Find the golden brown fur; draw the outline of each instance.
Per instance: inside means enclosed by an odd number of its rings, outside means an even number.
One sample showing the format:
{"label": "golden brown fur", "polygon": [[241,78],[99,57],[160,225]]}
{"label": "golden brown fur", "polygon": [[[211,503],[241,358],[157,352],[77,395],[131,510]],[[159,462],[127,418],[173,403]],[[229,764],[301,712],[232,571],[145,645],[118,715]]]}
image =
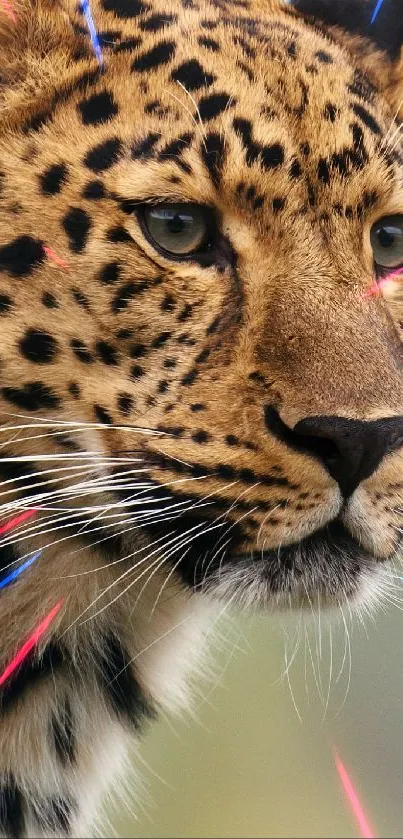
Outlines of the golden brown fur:
{"label": "golden brown fur", "polygon": [[[287,434],[307,418],[332,417],[371,422],[403,416],[401,349],[403,298],[396,282],[375,295],[370,227],[383,216],[403,214],[403,150],[400,138],[403,92],[403,57],[390,57],[367,37],[307,16],[271,0],[205,3],[132,0],[133,16],[115,15],[112,8],[128,9],[129,0],[91,3],[97,30],[102,35],[105,73],[98,68],[83,18],[74,1],[18,0],[15,24],[0,12],[0,299],[1,303],[0,372],[2,520],[16,509],[37,508],[36,518],[2,541],[2,569],[41,547],[41,559],[0,595],[1,664],[5,666],[37,621],[62,597],[63,607],[45,642],[5,695],[0,736],[0,817],[5,835],[78,835],[93,816],[106,779],[96,776],[110,738],[126,740],[160,706],[172,707],[185,701],[187,665],[197,656],[215,610],[214,599],[280,603],[317,593],[326,602],[358,597],[367,585],[374,587],[384,562],[397,556],[402,522],[403,459],[396,434],[376,469],[345,500],[320,458]],[[214,208],[221,233],[212,264],[172,260],[151,246],[135,217],[136,204],[157,202],[192,202]],[[278,550],[323,530],[336,517],[357,545],[357,560],[332,535],[334,554],[323,545],[299,555],[292,555],[289,576],[271,569]],[[110,112],[103,122],[86,105],[90,97],[107,91]],[[151,64],[150,51],[162,42],[171,45],[157,67]],[[211,94],[226,94],[215,117],[204,100]],[[183,84],[178,68],[193,59],[186,69],[190,84]],[[90,151],[110,141],[99,156]],[[89,805],[91,783],[98,787]]]}

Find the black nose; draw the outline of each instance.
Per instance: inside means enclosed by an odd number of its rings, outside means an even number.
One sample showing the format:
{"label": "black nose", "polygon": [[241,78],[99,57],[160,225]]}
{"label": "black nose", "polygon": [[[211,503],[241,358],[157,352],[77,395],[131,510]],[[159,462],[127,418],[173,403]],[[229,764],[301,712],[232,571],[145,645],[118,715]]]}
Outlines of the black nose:
{"label": "black nose", "polygon": [[265,413],[267,426],[287,444],[302,451],[308,452],[321,460],[332,477],[337,481],[344,497],[350,496],[361,482],[373,473],[386,455],[403,445],[403,416],[388,417],[372,421],[363,421],[331,416],[309,417],[298,422],[293,430],[286,426],[273,408],[268,408]]}

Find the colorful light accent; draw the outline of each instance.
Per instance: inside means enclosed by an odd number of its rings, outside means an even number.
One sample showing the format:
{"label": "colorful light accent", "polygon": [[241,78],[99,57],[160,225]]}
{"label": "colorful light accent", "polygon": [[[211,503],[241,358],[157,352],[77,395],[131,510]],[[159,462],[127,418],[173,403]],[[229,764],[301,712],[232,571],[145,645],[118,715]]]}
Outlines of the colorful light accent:
{"label": "colorful light accent", "polygon": [[16,15],[12,6],[9,0],[0,0],[0,4],[2,7],[6,15],[11,19],[13,23],[16,23]]}
{"label": "colorful light accent", "polygon": [[27,510],[4,524],[0,528],[0,535],[3,535],[19,525],[33,516],[36,512],[36,510]]}
{"label": "colorful light accent", "polygon": [[48,628],[62,607],[64,600],[60,600],[50,611],[40,623],[19,650],[0,676],[0,687],[8,680],[37,644]]}
{"label": "colorful light accent", "polygon": [[0,581],[0,590],[4,588],[11,583],[16,579],[41,556],[42,551],[38,551],[29,558]]}
{"label": "colorful light accent", "polygon": [[47,246],[44,246],[43,249],[49,260],[54,263],[58,266],[68,270],[69,268],[68,263],[58,256],[52,249]]}
{"label": "colorful light accent", "polygon": [[333,755],[337,771],[347,799],[357,822],[361,835],[362,839],[375,839],[374,833],[370,826],[353,784],[344,765],[335,749],[333,749]]}
{"label": "colorful light accent", "polygon": [[378,0],[371,19],[371,24],[373,24],[376,19],[381,8],[383,4],[383,0]]}
{"label": "colorful light accent", "polygon": [[93,19],[89,0],[82,0],[81,7],[82,11],[85,16],[93,48],[97,59],[100,65],[103,65],[104,61],[102,52],[98,36]]}

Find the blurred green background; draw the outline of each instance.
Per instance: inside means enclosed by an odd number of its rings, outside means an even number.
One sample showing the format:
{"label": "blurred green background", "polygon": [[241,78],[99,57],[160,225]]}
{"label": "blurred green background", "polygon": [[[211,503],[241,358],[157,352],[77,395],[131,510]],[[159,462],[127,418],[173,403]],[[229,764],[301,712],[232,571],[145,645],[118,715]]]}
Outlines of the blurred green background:
{"label": "blurred green background", "polygon": [[[185,714],[181,719],[162,719],[149,730],[136,761],[141,777],[140,796],[126,796],[131,813],[122,804],[110,819],[118,836],[126,837],[305,837],[352,837],[361,835],[342,792],[332,756],[332,745],[336,745],[357,789],[376,837],[403,837],[403,700],[403,647],[401,643],[402,617],[397,609],[368,622],[364,628],[358,622],[350,629],[352,665],[349,681],[349,657],[344,628],[322,623],[320,643],[317,623],[307,633],[296,617],[238,618],[222,632],[227,637],[220,652],[214,654],[216,675],[209,683],[200,679],[200,695],[195,702],[194,715]],[[298,653],[291,660],[298,639]],[[286,676],[285,648],[289,666]]]}

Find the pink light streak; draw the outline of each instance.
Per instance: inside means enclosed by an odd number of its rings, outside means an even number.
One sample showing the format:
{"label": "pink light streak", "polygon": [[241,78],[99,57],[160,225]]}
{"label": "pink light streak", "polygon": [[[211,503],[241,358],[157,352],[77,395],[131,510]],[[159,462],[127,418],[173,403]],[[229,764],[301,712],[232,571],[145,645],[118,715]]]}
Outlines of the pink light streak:
{"label": "pink light streak", "polygon": [[[44,246],[43,249],[47,256],[49,260],[58,266],[63,268],[69,270],[68,263],[57,255],[52,249],[47,246]],[[3,0],[0,1],[3,2]]]}
{"label": "pink light streak", "polygon": [[64,601],[60,600],[51,610],[36,628],[32,634],[18,651],[10,663],[6,667],[0,677],[0,687],[11,677],[14,672],[25,659],[36,645],[49,626],[56,616],[62,606]]}
{"label": "pink light streak", "polygon": [[36,510],[29,510],[20,514],[4,524],[0,528],[0,536],[8,532],[22,523],[36,514]]}
{"label": "pink light streak", "polygon": [[5,13],[12,21],[14,23],[16,23],[17,18],[13,8],[9,0],[0,0],[0,5],[2,6]]}
{"label": "pink light streak", "polygon": [[337,771],[347,799],[354,815],[360,831],[362,839],[375,839],[375,836],[366,817],[356,791],[344,765],[335,749],[332,750]]}
{"label": "pink light streak", "polygon": [[386,290],[389,288],[391,288],[396,281],[403,281],[403,270],[400,266],[400,268],[388,274],[384,277],[378,280],[374,280],[372,286],[366,291],[364,296],[367,297],[377,296],[381,294],[382,290]]}

